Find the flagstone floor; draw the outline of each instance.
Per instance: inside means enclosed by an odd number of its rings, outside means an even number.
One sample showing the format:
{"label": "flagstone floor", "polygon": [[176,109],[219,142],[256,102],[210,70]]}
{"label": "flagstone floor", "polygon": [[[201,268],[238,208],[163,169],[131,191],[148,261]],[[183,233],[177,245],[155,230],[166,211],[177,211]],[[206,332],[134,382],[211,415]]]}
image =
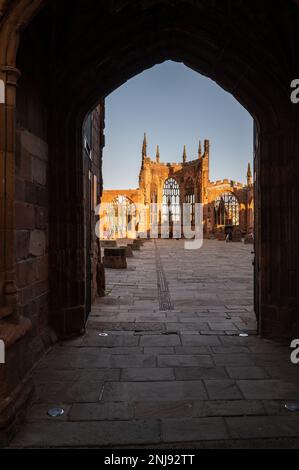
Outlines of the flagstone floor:
{"label": "flagstone floor", "polygon": [[[291,364],[289,347],[262,340],[256,334],[257,329],[253,309],[253,287],[252,246],[207,240],[200,251],[185,251],[183,241],[165,240],[145,243],[140,252],[135,252],[134,258],[128,260],[128,269],[121,271],[107,270],[107,297],[97,300],[89,320],[86,335],[78,339],[55,346],[34,371],[36,394],[26,419],[11,447],[80,447],[210,448],[252,448],[299,447],[299,413],[285,410],[285,403],[299,403],[299,367]],[[48,409],[60,406],[66,412],[61,418],[50,418],[47,414]],[[247,333],[249,337],[239,337],[240,333]]]}

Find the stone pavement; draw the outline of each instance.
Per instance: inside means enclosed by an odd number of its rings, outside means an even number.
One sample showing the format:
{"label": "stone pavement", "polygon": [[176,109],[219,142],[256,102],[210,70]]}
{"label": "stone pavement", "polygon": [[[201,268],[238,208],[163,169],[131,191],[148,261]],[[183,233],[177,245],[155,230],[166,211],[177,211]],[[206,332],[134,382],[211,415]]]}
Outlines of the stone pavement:
{"label": "stone pavement", "polygon": [[[185,251],[183,241],[167,241],[145,242],[141,252],[134,252],[134,258],[128,260],[128,270],[118,271],[107,270],[107,297],[98,300],[93,309],[85,337],[55,346],[34,371],[37,392],[26,419],[11,447],[129,447],[174,448],[245,447],[252,448],[299,447],[299,413],[289,413],[283,405],[299,401],[299,367],[290,364],[290,347],[261,340],[256,334],[256,324],[253,310],[252,247],[241,244],[227,244],[216,241],[206,241],[201,251]],[[51,418],[46,415],[49,408],[61,406],[66,410],[62,418]],[[250,335],[245,338],[238,336],[244,332]],[[109,336],[98,336],[105,332]]]}

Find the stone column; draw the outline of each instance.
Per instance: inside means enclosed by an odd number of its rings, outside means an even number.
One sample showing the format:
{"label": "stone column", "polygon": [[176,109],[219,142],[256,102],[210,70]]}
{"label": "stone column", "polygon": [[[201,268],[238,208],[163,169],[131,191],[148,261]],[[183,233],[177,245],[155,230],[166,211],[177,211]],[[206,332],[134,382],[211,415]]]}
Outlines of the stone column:
{"label": "stone column", "polygon": [[298,248],[299,240],[298,234],[299,196],[298,176],[299,172],[299,135],[295,125],[291,125],[283,129],[260,134],[260,145],[258,151],[259,166],[256,196],[256,244],[257,264],[256,268],[261,321],[260,330],[263,337],[271,338],[288,339],[298,337],[299,331],[299,252]]}
{"label": "stone column", "polygon": [[4,85],[4,96],[0,105],[0,179],[1,183],[0,188],[0,319],[13,316],[16,321],[17,291],[15,281],[15,260],[14,237],[14,191],[15,139],[16,131],[15,127],[16,99],[16,86],[20,73],[16,68],[5,66],[0,66],[0,79]]}
{"label": "stone column", "polygon": [[6,363],[0,366],[0,446],[7,444],[10,435],[13,431],[16,417],[19,411],[29,399],[33,390],[33,384],[29,377],[25,380],[20,359],[15,353],[14,347],[31,330],[31,322],[27,319],[18,316],[17,309],[17,291],[15,279],[15,226],[14,207],[15,185],[15,148],[16,126],[16,86],[20,73],[17,69],[5,66],[0,66],[0,78],[4,92],[0,104],[0,232],[0,338],[4,341],[6,352]]}

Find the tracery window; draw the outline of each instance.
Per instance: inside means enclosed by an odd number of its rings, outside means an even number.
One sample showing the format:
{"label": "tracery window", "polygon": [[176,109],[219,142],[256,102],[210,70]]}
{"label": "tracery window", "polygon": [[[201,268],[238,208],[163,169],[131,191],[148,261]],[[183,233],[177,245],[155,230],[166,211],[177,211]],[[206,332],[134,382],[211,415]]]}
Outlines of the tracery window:
{"label": "tracery window", "polygon": [[129,231],[134,231],[136,222],[136,206],[130,199],[125,196],[120,195],[115,198],[110,206],[109,215],[108,214],[110,236],[123,237],[123,238],[127,237]]}
{"label": "tracery window", "polygon": [[215,217],[217,225],[226,226],[238,226],[240,221],[240,206],[237,197],[233,193],[227,192],[218,197],[215,202]]}
{"label": "tracery window", "polygon": [[165,181],[163,192],[163,200],[162,221],[164,222],[168,220],[173,223],[180,222],[181,213],[180,200],[180,188],[177,182],[173,177]]}
{"label": "tracery window", "polygon": [[185,186],[185,201],[183,201],[187,204],[190,204],[190,222],[192,226],[195,224],[195,190],[194,183],[192,178],[189,178]]}

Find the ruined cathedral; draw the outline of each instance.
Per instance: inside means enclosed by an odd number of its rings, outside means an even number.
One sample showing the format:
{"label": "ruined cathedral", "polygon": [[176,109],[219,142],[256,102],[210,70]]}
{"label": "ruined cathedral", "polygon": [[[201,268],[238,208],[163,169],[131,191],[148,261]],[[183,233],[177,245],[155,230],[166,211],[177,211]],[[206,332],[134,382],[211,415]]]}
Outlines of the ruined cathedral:
{"label": "ruined cathedral", "polygon": [[[172,222],[177,222],[183,203],[189,203],[191,224],[195,224],[195,204],[200,202],[203,206],[204,236],[208,238],[215,237],[221,240],[226,238],[228,228],[233,234],[233,240],[240,241],[244,236],[253,235],[254,227],[254,189],[253,178],[250,163],[247,172],[247,181],[246,185],[227,179],[214,182],[210,181],[210,141],[205,139],[203,147],[200,141],[197,158],[189,160],[185,145],[181,163],[162,163],[160,157],[160,151],[158,146],[155,159],[151,158],[148,154],[147,137],[145,133],[142,149],[142,161],[139,179],[139,188],[127,190],[106,190],[103,194],[102,203],[110,207],[106,214],[106,221],[105,234],[117,238],[130,236],[127,226],[128,218],[138,220],[138,209],[141,205],[149,207],[153,204],[157,204],[161,207],[162,217],[171,206],[171,216]],[[149,232],[151,225],[150,215],[138,231]]]}

